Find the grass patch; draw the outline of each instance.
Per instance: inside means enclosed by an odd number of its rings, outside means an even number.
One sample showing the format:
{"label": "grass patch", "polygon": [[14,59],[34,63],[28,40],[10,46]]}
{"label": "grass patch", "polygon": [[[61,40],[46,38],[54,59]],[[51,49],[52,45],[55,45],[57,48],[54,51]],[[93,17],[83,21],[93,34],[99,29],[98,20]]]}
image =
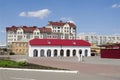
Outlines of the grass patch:
{"label": "grass patch", "polygon": [[21,67],[26,65],[26,62],[17,62],[9,60],[0,60],[0,67]]}
{"label": "grass patch", "polygon": [[24,61],[17,62],[10,60],[0,60],[0,67],[13,68],[21,68],[34,69],[42,69],[55,70],[65,70],[67,69],[63,69],[52,67],[39,65],[28,63]]}

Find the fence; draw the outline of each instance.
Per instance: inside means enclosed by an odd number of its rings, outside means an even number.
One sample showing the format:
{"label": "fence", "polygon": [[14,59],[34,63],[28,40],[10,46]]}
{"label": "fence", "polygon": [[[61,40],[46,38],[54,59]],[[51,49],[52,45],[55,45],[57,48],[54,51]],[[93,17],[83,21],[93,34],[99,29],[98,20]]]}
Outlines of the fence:
{"label": "fence", "polygon": [[120,49],[101,49],[101,58],[109,58],[120,59]]}

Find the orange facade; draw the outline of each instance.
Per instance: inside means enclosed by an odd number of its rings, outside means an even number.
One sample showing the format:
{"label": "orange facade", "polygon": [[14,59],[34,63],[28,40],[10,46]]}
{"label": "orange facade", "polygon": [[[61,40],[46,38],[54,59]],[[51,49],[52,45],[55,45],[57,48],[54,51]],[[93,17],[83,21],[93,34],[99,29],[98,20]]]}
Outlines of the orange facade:
{"label": "orange facade", "polygon": [[28,42],[12,42],[12,52],[14,52],[16,54],[20,55],[24,54],[28,54]]}

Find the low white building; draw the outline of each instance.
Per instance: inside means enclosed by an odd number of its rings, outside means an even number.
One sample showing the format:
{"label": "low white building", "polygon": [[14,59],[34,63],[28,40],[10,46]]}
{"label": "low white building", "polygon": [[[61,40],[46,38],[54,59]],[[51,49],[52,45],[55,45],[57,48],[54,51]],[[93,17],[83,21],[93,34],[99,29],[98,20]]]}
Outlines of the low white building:
{"label": "low white building", "polygon": [[6,45],[2,44],[0,44],[0,48],[6,48]]}
{"label": "low white building", "polygon": [[55,57],[60,56],[65,57],[80,56],[80,55],[85,56],[89,56],[91,55],[90,44],[89,42],[82,40],[76,40],[60,39],[33,39],[29,41],[29,57]]}

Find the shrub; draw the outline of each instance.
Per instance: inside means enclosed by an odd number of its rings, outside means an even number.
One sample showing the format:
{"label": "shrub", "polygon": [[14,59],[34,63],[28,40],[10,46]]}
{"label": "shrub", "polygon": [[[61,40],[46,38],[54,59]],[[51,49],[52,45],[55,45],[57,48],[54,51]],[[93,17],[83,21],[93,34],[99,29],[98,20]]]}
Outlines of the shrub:
{"label": "shrub", "polygon": [[3,48],[3,50],[7,52],[8,51],[7,48]]}
{"label": "shrub", "polygon": [[17,62],[19,66],[26,66],[27,64],[27,62],[23,61],[19,61],[21,62]]}
{"label": "shrub", "polygon": [[10,55],[15,55],[15,53],[14,52],[10,52]]}
{"label": "shrub", "polygon": [[91,53],[91,56],[95,56],[95,53]]}

